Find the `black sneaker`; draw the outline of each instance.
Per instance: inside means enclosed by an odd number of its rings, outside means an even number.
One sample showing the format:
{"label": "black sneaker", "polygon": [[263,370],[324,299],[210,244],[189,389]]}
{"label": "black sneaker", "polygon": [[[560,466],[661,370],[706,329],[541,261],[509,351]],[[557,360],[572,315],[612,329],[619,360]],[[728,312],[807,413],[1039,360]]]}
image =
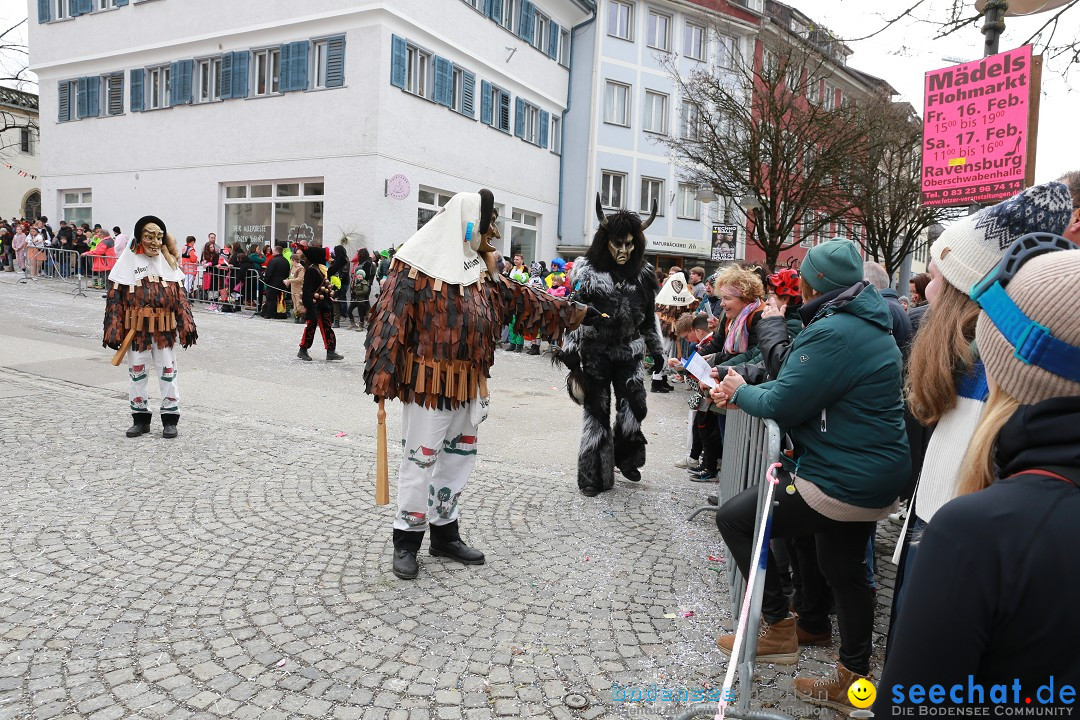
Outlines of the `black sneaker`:
{"label": "black sneaker", "polygon": [[311,361],[314,359],[310,355],[306,349],[302,348],[298,351],[297,356],[298,358],[305,361]]}

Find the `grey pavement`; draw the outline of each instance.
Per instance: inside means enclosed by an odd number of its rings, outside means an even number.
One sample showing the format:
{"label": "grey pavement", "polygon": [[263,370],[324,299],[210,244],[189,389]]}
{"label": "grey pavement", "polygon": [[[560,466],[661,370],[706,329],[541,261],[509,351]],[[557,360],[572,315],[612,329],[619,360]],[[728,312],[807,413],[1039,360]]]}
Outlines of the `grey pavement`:
{"label": "grey pavement", "polygon": [[[712,643],[730,625],[722,546],[709,514],[685,520],[711,486],[692,484],[671,464],[684,453],[687,393],[649,394],[649,458],[640,485],[623,481],[596,499],[579,495],[574,478],[580,416],[547,358],[499,352],[493,374],[493,413],[480,429],[480,461],[463,498],[462,535],[487,554],[487,565],[467,568],[422,554],[420,579],[401,582],[389,572],[392,506],[374,506],[375,404],[361,391],[362,335],[339,330],[340,365],[295,360],[299,325],[197,310],[200,344],[180,354],[181,438],[169,442],[152,435],[127,440],[126,370],[110,366],[111,351],[99,347],[103,304],[99,292],[73,298],[59,282],[18,285],[14,275],[0,273],[0,491],[0,718],[355,718],[422,719],[674,717],[686,704],[614,702],[611,687],[716,688],[727,662]],[[756,706],[777,707],[800,718],[834,715],[795,701],[788,691],[795,668],[761,666]],[[886,630],[895,528],[884,522],[879,531],[879,632]],[[820,672],[835,658],[836,647],[804,649],[798,671]],[[388,405],[392,497],[399,452],[397,406]]]}

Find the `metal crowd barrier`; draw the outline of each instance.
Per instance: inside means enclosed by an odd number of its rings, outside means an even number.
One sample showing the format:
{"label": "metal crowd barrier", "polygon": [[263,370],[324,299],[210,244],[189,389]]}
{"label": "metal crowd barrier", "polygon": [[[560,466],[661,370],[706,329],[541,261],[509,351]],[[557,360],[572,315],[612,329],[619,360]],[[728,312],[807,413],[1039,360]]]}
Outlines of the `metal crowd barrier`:
{"label": "metal crowd barrier", "polygon": [[[766,475],[771,465],[779,461],[781,435],[778,425],[772,420],[755,418],[737,409],[727,413],[722,464],[719,477],[718,497],[720,506],[744,490],[755,485],[759,486],[758,501],[756,510],[755,537],[760,536],[767,482]],[[738,697],[725,709],[725,716],[741,720],[791,720],[789,716],[780,713],[750,709],[758,631],[765,575],[763,567],[757,574],[755,586],[748,589],[751,593],[746,634],[739,657],[730,659],[737,664],[739,688]],[[726,566],[733,623],[736,628],[747,587],[735,562],[730,560]],[[717,703],[696,705],[677,716],[677,720],[717,716]],[[716,512],[717,506],[708,505],[694,510],[689,519],[705,511]]]}

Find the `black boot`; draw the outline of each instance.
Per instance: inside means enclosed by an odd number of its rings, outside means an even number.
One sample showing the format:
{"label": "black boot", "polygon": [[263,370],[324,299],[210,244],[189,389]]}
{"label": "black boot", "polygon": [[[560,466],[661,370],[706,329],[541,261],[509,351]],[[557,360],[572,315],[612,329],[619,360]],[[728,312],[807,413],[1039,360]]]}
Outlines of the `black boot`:
{"label": "black boot", "polygon": [[334,350],[328,350],[327,353],[326,359],[328,362],[332,361],[336,361],[344,359],[344,356],[338,353]]}
{"label": "black boot", "polygon": [[641,479],[641,474],[639,469],[635,468],[628,468],[624,469],[620,469],[623,476],[628,480],[634,482],[639,482]]}
{"label": "black boot", "polygon": [[417,554],[420,548],[424,535],[424,531],[410,531],[394,529],[393,534],[394,553],[392,567],[393,573],[400,579],[414,579],[418,576],[419,566],[417,560]]}
{"label": "black boot", "polygon": [[168,439],[176,438],[178,435],[177,425],[179,420],[179,413],[162,413],[161,418],[163,429],[162,437]]}
{"label": "black boot", "polygon": [[531,345],[527,353],[529,355],[540,355],[540,345]]}
{"label": "black boot", "polygon": [[459,536],[458,522],[456,521],[443,525],[431,525],[431,539],[429,551],[433,557],[447,557],[467,565],[479,565],[485,563],[485,558],[483,553],[465,544]]}
{"label": "black boot", "polygon": [[666,384],[665,380],[661,379],[659,380],[653,379],[651,383],[651,391],[657,393],[664,393],[671,392],[674,388]]}
{"label": "black boot", "polygon": [[132,415],[134,425],[126,431],[126,436],[132,438],[140,436],[149,432],[152,415],[149,413],[135,412]]}
{"label": "black boot", "polygon": [[300,348],[297,354],[298,358],[305,361],[312,361],[312,359],[306,348]]}

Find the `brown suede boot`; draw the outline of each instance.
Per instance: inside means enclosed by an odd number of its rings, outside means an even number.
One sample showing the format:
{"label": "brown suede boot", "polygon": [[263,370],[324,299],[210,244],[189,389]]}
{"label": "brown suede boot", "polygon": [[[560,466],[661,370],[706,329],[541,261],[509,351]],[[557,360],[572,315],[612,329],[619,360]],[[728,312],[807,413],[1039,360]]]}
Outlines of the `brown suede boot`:
{"label": "brown suede boot", "polygon": [[[796,632],[796,619],[792,613],[787,618],[772,624],[762,622],[759,628],[759,636],[756,651],[756,659],[761,662],[788,665],[798,663],[798,642]],[[716,641],[717,646],[723,653],[730,655],[734,646],[735,634],[719,636]]]}
{"label": "brown suede boot", "polygon": [[832,637],[831,632],[816,634],[811,633],[805,630],[796,619],[796,633],[799,646],[818,646],[827,647],[832,645]]}
{"label": "brown suede boot", "polygon": [[829,707],[845,713],[855,710],[848,698],[848,690],[852,684],[860,678],[868,679],[868,676],[859,675],[847,669],[843,664],[838,661],[831,675],[821,678],[809,678],[799,677],[794,680],[793,689],[799,698],[811,704]]}

